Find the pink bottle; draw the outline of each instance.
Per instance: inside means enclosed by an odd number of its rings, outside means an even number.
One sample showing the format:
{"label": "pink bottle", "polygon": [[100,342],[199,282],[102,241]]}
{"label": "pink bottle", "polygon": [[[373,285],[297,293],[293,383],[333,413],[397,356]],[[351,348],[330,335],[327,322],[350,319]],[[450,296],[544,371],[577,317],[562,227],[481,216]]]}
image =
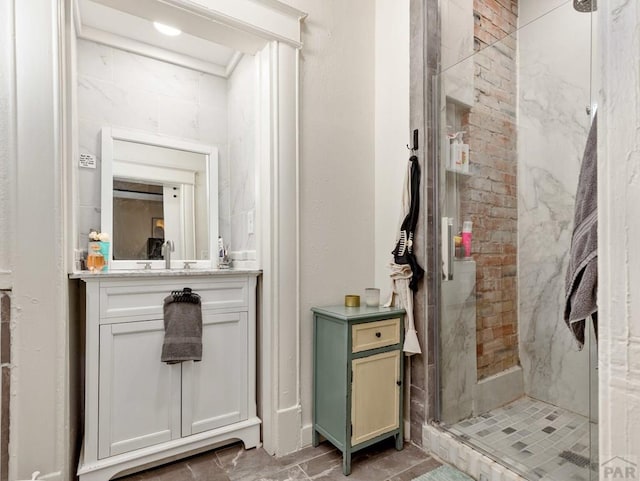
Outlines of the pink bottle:
{"label": "pink bottle", "polygon": [[464,253],[465,257],[471,257],[471,251],[472,229],[472,221],[464,221],[463,225],[462,234],[462,244],[464,249]]}

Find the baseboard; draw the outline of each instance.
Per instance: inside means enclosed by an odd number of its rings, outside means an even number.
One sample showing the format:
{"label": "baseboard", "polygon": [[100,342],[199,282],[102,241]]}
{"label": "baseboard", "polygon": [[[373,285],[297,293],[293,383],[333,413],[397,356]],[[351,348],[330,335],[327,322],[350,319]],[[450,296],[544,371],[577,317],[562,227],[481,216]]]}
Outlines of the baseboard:
{"label": "baseboard", "polygon": [[257,260],[257,252],[254,250],[248,250],[244,251],[230,251],[230,257],[232,261],[232,267],[239,269],[255,269],[258,267]]}
{"label": "baseboard", "polygon": [[256,260],[233,260],[232,263],[232,267],[236,269],[249,269],[254,270],[259,268]]}
{"label": "baseboard", "polygon": [[312,443],[312,435],[313,427],[312,422],[308,424],[303,426],[301,430],[301,448],[303,448],[311,445]]}
{"label": "baseboard", "polygon": [[242,251],[238,250],[239,251],[231,251],[229,254],[232,260],[237,261],[242,261],[251,260],[255,261],[257,258],[257,252],[254,250],[246,250]]}
{"label": "baseboard", "polygon": [[274,426],[277,432],[275,443],[276,449],[275,456],[283,456],[298,451],[301,446],[301,416],[302,410],[299,404],[288,408],[279,410],[276,413]]}

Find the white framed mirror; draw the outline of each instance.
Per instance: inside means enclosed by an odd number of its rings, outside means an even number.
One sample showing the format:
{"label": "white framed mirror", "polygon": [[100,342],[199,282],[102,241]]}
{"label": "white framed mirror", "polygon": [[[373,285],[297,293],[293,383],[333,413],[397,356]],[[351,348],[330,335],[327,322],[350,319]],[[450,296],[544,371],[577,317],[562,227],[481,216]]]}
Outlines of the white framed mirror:
{"label": "white framed mirror", "polygon": [[218,230],[218,147],[136,131],[110,127],[102,127],[101,231],[111,234],[110,269],[143,269],[147,264],[153,269],[166,268],[162,246],[169,241],[174,245],[171,254],[171,268],[182,268],[185,261],[194,262],[196,268],[215,268]]}

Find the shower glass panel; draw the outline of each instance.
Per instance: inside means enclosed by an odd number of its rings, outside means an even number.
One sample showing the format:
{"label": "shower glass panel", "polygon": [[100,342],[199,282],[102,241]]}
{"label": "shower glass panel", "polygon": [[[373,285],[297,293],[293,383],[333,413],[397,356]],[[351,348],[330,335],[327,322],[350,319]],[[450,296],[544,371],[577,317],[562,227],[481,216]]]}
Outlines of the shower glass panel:
{"label": "shower glass panel", "polygon": [[595,108],[592,69],[592,24],[595,14],[576,11],[571,0],[442,0],[442,70],[435,80],[434,113],[438,130],[436,181],[439,194],[437,243],[441,260],[438,332],[439,426],[529,480],[597,480],[597,351],[594,330],[589,320],[582,351],[564,321],[564,287],[573,227],[575,200],[581,163]]}

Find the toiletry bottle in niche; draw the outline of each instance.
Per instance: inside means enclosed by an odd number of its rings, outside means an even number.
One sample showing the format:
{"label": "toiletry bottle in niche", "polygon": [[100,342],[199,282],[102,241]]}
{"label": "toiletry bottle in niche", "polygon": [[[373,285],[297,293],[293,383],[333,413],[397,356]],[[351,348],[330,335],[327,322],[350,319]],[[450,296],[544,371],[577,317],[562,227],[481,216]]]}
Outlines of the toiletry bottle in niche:
{"label": "toiletry bottle in niche", "polygon": [[463,136],[466,131],[461,131],[448,135],[450,143],[449,163],[448,168],[451,170],[456,172],[469,173],[469,145],[463,142]]}
{"label": "toiletry bottle in niche", "polygon": [[455,256],[457,258],[462,258],[463,256],[462,238],[461,233],[458,233],[458,234],[454,236]]}
{"label": "toiletry bottle in niche", "polygon": [[451,137],[450,152],[450,170],[457,172],[460,171],[462,164],[462,160],[461,156],[462,152],[461,150],[462,146],[462,132],[458,132]]}
{"label": "toiletry bottle in niche", "polygon": [[[446,169],[451,169],[451,141],[455,135],[454,133],[447,133],[446,136],[446,144],[443,149],[444,153],[444,165]],[[453,131],[452,130],[452,126],[448,125],[447,128],[449,132]]]}
{"label": "toiletry bottle in niche", "polygon": [[463,225],[462,234],[462,243],[464,251],[464,256],[468,258],[471,256],[471,251],[472,229],[472,221],[464,221]]}
{"label": "toiletry bottle in niche", "polygon": [[467,174],[469,173],[469,145],[462,143],[460,146],[460,172]]}

